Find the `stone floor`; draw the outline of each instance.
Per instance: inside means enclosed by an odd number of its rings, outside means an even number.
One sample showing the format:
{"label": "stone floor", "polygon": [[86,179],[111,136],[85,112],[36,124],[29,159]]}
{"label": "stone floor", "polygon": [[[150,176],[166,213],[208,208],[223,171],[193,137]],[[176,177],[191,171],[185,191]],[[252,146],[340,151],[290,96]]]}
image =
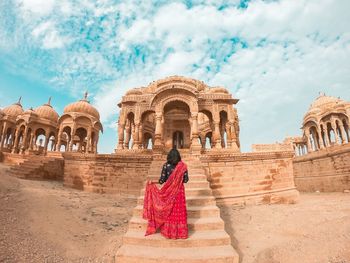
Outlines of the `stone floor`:
{"label": "stone floor", "polygon": [[[60,183],[47,181],[33,181],[23,180],[7,176],[5,170],[0,167],[0,262],[114,262],[114,256],[121,243],[122,237],[126,232],[136,201],[110,195],[102,195],[87,193],[63,187]],[[275,263],[279,262],[288,263],[307,262],[326,263],[343,263],[350,262],[350,194],[342,193],[314,193],[312,194],[301,194],[300,203],[293,205],[266,205],[242,208],[230,206],[221,209],[221,215],[225,222],[225,229],[230,234],[232,243],[235,249],[240,255],[242,263]]]}

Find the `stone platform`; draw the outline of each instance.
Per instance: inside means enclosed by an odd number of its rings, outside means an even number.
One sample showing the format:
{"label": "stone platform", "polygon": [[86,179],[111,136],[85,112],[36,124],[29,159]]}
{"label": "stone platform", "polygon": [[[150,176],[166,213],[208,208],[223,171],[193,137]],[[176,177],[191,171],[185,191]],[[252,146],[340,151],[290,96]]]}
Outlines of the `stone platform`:
{"label": "stone platform", "polygon": [[[224,222],[220,217],[220,211],[216,204],[213,194],[201,163],[196,157],[187,157],[184,160],[188,167],[190,178],[189,182],[185,185],[188,215],[189,239],[171,240],[165,238],[159,233],[146,237],[144,236],[147,224],[147,221],[142,218],[144,188],[141,195],[138,199],[138,203],[134,210],[134,214],[129,223],[129,228],[123,239],[123,244],[116,254],[116,262],[125,263],[143,262],[148,263],[177,262],[175,263],[183,262],[200,263],[204,262],[227,263],[235,263],[240,261],[238,255],[231,245],[231,241],[229,236],[224,229]],[[148,175],[148,179],[155,180],[159,179],[160,170],[165,160],[164,156],[153,160],[150,167]]]}

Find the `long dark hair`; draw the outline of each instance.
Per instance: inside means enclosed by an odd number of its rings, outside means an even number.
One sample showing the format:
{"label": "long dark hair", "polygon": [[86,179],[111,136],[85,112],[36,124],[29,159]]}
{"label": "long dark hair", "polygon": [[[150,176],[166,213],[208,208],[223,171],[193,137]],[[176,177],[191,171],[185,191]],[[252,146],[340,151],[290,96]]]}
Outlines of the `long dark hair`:
{"label": "long dark hair", "polygon": [[181,161],[181,157],[179,151],[176,149],[174,148],[170,150],[167,156],[167,163],[174,165],[176,165]]}

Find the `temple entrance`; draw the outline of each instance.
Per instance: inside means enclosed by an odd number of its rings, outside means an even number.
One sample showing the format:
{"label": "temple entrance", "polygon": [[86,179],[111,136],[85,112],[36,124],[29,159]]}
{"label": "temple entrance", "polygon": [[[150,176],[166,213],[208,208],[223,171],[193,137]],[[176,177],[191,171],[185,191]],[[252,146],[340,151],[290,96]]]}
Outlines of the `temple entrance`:
{"label": "temple entrance", "polygon": [[173,148],[180,149],[182,149],[184,145],[183,142],[183,132],[179,131],[175,131],[173,134]]}
{"label": "temple entrance", "polygon": [[191,128],[189,118],[190,120],[190,111],[189,107],[185,102],[179,101],[171,101],[164,106],[164,111],[163,138],[164,146],[169,149],[170,148],[175,147],[178,149],[190,148],[191,144]]}

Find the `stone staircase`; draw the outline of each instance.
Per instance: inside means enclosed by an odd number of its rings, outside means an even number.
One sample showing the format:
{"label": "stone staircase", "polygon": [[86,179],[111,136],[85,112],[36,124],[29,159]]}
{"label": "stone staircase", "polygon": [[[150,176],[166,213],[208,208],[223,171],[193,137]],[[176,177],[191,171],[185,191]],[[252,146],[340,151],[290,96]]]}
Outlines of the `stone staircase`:
{"label": "stone staircase", "polygon": [[[144,236],[147,224],[146,220],[142,219],[144,189],[142,190],[141,195],[138,199],[138,203],[134,210],[133,216],[129,223],[129,228],[123,239],[123,244],[118,251],[116,257],[116,263],[134,263],[138,262],[149,263],[161,263],[165,262],[178,263],[183,263],[187,262],[196,263],[210,262],[217,263],[236,263],[239,259],[238,255],[231,245],[231,241],[229,236],[224,229],[224,223],[220,216],[220,211],[216,203],[200,161],[195,156],[187,155],[182,156],[188,167],[189,173],[189,182],[185,184],[188,216],[189,239],[170,240],[165,238],[159,233],[148,236]],[[161,168],[165,160],[165,156],[155,157],[149,169],[148,179],[155,180],[159,179]]]}
{"label": "stone staircase", "polygon": [[62,179],[60,175],[61,174],[60,169],[62,166],[62,177],[63,175],[63,166],[64,160],[62,156],[40,156],[32,155],[27,157],[24,161],[18,164],[14,165],[9,169],[8,174],[12,176],[24,179]]}

